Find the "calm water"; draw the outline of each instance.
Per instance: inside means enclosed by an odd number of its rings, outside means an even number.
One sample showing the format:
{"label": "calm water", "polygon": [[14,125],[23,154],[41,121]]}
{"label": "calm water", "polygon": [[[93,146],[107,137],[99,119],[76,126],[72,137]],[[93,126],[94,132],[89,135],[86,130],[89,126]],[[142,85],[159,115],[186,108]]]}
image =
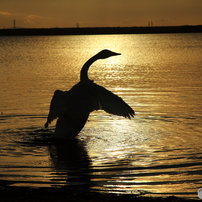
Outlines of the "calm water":
{"label": "calm water", "polygon": [[[197,190],[202,187],[202,149],[201,145],[202,129],[202,34],[154,34],[152,35],[118,35],[84,36],[0,37],[0,175],[0,185],[5,184],[13,186],[33,186],[40,187],[65,186],[76,189],[83,189],[109,192],[142,194],[158,196],[172,195],[191,198],[197,197]],[[89,72],[89,77],[99,84],[107,88],[123,98],[136,111],[135,119],[129,120],[99,111],[92,113],[85,127],[78,136],[78,143],[67,145],[53,145],[45,140],[53,133],[55,121],[49,130],[42,130],[48,113],[50,100],[55,89],[66,90],[79,81],[79,71],[85,61],[105,47],[123,55],[98,61],[93,64]]]}

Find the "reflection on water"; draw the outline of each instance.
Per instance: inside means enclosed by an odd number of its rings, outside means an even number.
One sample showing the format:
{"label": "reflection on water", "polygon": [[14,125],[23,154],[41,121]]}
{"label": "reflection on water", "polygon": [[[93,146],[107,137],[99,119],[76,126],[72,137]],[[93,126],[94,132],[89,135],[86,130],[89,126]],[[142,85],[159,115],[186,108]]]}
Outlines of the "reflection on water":
{"label": "reflection on water", "polygon": [[54,173],[52,178],[51,181],[53,181],[63,183],[67,186],[71,186],[76,185],[80,187],[81,188],[89,189],[91,187],[87,185],[89,185],[91,180],[89,173],[90,165],[90,160],[88,156],[87,152],[84,146],[84,142],[78,140],[72,143],[63,144],[59,143],[58,144],[50,145],[48,148],[51,159],[51,162],[54,169],[56,173]]}
{"label": "reflection on water", "polygon": [[[75,189],[83,189],[109,192],[160,195],[172,195],[190,197],[197,197],[197,191],[202,185],[202,151],[200,143],[202,131],[202,106],[201,102],[202,82],[201,78],[202,64],[202,58],[200,54],[202,49],[202,34],[155,34],[153,35],[123,35],[83,36],[54,36],[32,37],[0,37],[0,92],[1,96],[0,111],[0,185],[25,186],[64,186]],[[130,120],[110,115],[100,111],[92,113],[85,127],[81,132],[75,142],[70,144],[52,144],[47,138],[53,133],[54,125],[48,130],[41,129],[45,122],[50,100],[55,89],[67,90],[78,81],[80,68],[87,59],[104,48],[122,53],[121,56],[98,61],[93,64],[89,72],[89,77],[99,84],[107,88],[123,98],[136,112],[135,118]]]}

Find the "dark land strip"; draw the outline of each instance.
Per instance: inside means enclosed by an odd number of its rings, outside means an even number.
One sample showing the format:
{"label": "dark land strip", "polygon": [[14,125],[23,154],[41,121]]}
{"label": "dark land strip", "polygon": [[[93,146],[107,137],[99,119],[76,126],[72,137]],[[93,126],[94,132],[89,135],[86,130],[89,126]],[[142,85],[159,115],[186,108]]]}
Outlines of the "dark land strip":
{"label": "dark land strip", "polygon": [[202,25],[192,26],[187,26],[172,26],[152,27],[94,27],[89,28],[85,27],[81,28],[40,28],[24,29],[20,28],[12,29],[0,29],[0,36],[24,36],[29,35],[27,36],[42,35],[92,35],[119,34],[146,34],[167,33],[197,33],[202,32]]}

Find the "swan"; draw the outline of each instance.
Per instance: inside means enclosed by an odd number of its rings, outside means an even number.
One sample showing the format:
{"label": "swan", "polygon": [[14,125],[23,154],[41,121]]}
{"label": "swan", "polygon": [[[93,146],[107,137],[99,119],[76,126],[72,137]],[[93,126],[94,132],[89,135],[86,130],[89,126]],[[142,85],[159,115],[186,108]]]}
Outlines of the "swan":
{"label": "swan", "polygon": [[57,118],[56,126],[54,134],[52,136],[53,139],[66,139],[73,140],[76,136],[82,129],[88,119],[90,113],[95,110],[103,110],[108,113],[120,116],[131,119],[135,114],[132,108],[121,98],[105,88],[99,85],[98,85],[88,78],[88,71],[90,67],[96,60],[109,58],[108,57],[121,55],[120,53],[116,53],[106,49],[101,51],[92,57],[85,63],[81,69],[80,74],[80,81],[75,85],[68,91],[64,91],[56,90],[51,101],[50,106],[49,113],[45,125],[46,129],[52,121]]}

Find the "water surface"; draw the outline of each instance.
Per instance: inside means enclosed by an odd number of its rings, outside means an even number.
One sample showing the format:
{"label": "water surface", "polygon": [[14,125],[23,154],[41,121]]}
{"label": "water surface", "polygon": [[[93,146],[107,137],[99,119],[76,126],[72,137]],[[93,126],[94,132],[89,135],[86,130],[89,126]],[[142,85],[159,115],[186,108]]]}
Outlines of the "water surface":
{"label": "water surface", "polygon": [[[64,186],[69,188],[93,190],[106,192],[144,194],[158,196],[172,195],[191,198],[196,198],[198,189],[202,187],[202,150],[201,145],[202,123],[202,56],[202,34],[197,34],[108,35],[80,36],[54,36],[0,37],[0,168],[0,185],[47,187]],[[85,127],[78,136],[78,140],[74,144],[60,145],[55,145],[45,140],[53,133],[55,121],[47,131],[43,129],[52,95],[56,89],[67,90],[79,81],[79,71],[85,61],[105,47],[123,55],[98,61],[91,66],[88,76],[98,84],[110,90],[123,98],[136,112],[134,119],[130,120],[108,114],[102,111],[93,112],[90,117]]]}

